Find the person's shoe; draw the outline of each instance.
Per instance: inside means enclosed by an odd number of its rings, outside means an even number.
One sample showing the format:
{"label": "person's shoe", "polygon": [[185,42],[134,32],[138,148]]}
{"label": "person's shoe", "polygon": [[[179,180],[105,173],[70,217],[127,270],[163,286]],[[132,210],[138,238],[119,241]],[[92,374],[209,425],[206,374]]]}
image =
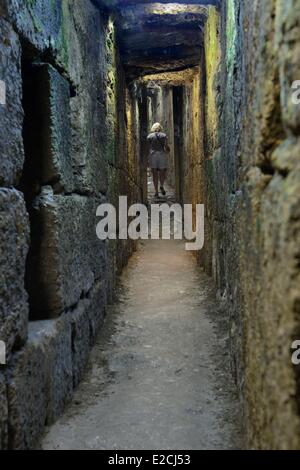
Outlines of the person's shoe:
{"label": "person's shoe", "polygon": [[155,199],[159,198],[159,193],[157,193],[159,192],[155,193],[155,197],[154,195]]}
{"label": "person's shoe", "polygon": [[161,186],[160,189],[163,196],[166,196],[166,192],[163,186]]}

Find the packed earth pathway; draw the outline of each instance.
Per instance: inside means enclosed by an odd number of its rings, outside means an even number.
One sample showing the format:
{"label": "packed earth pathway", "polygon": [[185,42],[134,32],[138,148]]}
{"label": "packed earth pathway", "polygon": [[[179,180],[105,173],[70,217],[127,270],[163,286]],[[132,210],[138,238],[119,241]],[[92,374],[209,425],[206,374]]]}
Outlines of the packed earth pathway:
{"label": "packed earth pathway", "polygon": [[64,416],[50,429],[43,442],[44,449],[217,449],[239,448],[241,444],[240,437],[239,412],[228,364],[227,329],[224,313],[216,301],[211,282],[199,268],[193,256],[185,250],[184,242],[174,241],[149,241],[140,243],[140,248],[131,259],[121,278],[118,302],[113,306],[97,343],[91,355],[89,369]]}

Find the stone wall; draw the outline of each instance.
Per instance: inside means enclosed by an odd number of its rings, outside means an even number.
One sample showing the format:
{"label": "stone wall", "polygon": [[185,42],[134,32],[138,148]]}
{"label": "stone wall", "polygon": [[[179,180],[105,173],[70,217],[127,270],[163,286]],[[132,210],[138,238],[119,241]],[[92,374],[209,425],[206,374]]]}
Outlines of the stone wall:
{"label": "stone wall", "polygon": [[203,69],[199,67],[193,68],[193,75],[190,80],[185,82],[183,89],[182,108],[182,135],[183,147],[181,163],[182,195],[182,202],[185,204],[198,204],[203,202],[203,173],[204,151],[204,82]]}
{"label": "stone wall", "polygon": [[291,346],[294,339],[300,339],[300,252],[300,166],[300,107],[292,102],[292,83],[299,79],[300,9],[299,0],[270,0],[247,2],[240,0],[223,0],[220,13],[215,7],[209,7],[204,28],[203,53],[197,68],[162,77],[155,87],[134,82],[128,86],[118,50],[114,21],[102,7],[103,2],[86,0],[2,0],[0,6],[0,79],[6,82],[8,103],[0,108],[0,338],[7,345],[7,365],[0,368],[0,448],[27,449],[36,445],[46,425],[50,424],[62,413],[82,375],[89,352],[104,319],[107,302],[112,300],[116,278],[136,245],[125,240],[103,243],[96,239],[96,206],[108,200],[118,206],[118,195],[128,195],[130,203],[145,199],[147,182],[145,176],[145,138],[153,121],[161,121],[169,135],[172,151],[169,181],[176,189],[178,199],[186,203],[206,203],[205,247],[199,261],[213,277],[229,312],[232,366],[243,405],[247,447],[262,449],[300,448],[300,373],[291,363]]}
{"label": "stone wall", "polygon": [[[215,89],[220,135],[213,143],[214,155],[206,166],[208,217],[213,236],[210,263],[220,292],[226,300],[230,316],[232,363],[243,404],[248,447],[262,449],[291,449],[300,447],[299,384],[299,370],[291,364],[291,343],[300,337],[299,309],[300,285],[299,247],[300,243],[300,176],[299,157],[300,107],[292,102],[292,83],[300,78],[299,55],[300,33],[300,6],[298,1],[267,0],[263,2],[244,2],[236,0],[223,1],[221,16],[222,22],[220,31],[222,54],[221,67],[216,76]],[[208,126],[216,120],[209,104],[208,111],[213,118],[206,120]],[[207,146],[210,150],[212,140],[208,137]]]}
{"label": "stone wall", "polygon": [[0,448],[27,449],[36,445],[46,425],[50,424],[62,413],[82,375],[89,352],[104,319],[107,302],[111,299],[117,272],[121,270],[135,247],[126,241],[106,244],[96,238],[96,206],[105,201],[117,203],[118,195],[128,195],[130,202],[136,201],[140,194],[139,152],[138,141],[127,144],[129,129],[138,126],[137,108],[133,106],[133,91],[128,91],[118,54],[113,20],[88,0],[58,0],[47,2],[40,0],[3,0],[0,7],[0,78],[7,84],[7,104],[0,107],[0,258],[0,339],[7,344],[7,365],[0,368]]}

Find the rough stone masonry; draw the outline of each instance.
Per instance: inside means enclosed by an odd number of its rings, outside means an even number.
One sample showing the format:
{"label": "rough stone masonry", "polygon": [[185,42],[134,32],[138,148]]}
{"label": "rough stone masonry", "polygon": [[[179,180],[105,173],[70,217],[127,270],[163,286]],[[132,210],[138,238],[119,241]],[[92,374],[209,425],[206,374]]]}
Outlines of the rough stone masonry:
{"label": "rough stone masonry", "polygon": [[[119,241],[103,244],[96,240],[94,213],[99,202],[117,203],[119,195],[128,195],[129,203],[147,200],[147,183],[145,175],[145,137],[154,116],[163,120],[170,136],[173,148],[170,181],[175,187],[178,200],[185,203],[204,203],[206,207],[206,246],[199,256],[199,262],[213,278],[227,309],[230,325],[232,367],[243,406],[248,448],[300,449],[300,373],[291,361],[291,346],[294,339],[300,339],[300,166],[300,107],[291,100],[293,82],[300,79],[300,4],[298,0],[270,0],[247,2],[240,0],[191,0],[188,12],[184,1],[178,1],[176,7],[168,11],[165,0],[150,7],[148,1],[118,0],[2,0],[0,4],[0,78],[6,85],[6,104],[0,108],[0,337],[7,345],[7,366],[0,368],[0,448],[27,449],[36,446],[46,424],[50,424],[62,413],[82,375],[88,354],[104,318],[107,302],[112,300],[116,278],[136,246],[131,242]],[[180,72],[174,75],[154,76],[165,72]]]}
{"label": "rough stone masonry", "polygon": [[260,2],[227,1],[222,2],[219,40],[222,56],[214,88],[217,93],[217,132],[211,155],[206,162],[206,202],[209,213],[209,229],[212,234],[212,270],[218,286],[226,301],[231,324],[232,363],[244,407],[248,447],[261,449],[300,449],[299,368],[291,363],[291,345],[300,335],[299,309],[300,301],[300,266],[299,262],[300,232],[300,107],[292,102],[292,85],[300,76],[300,1],[267,0]]}
{"label": "rough stone masonry", "polygon": [[[0,6],[0,61],[1,79],[6,85],[6,106],[0,106],[0,305],[0,336],[7,346],[7,366],[0,369],[0,448],[24,449],[34,447],[46,424],[50,424],[62,413],[82,375],[88,354],[103,321],[107,303],[112,297],[116,274],[126,262],[135,246],[128,243],[102,244],[96,237],[96,208],[99,203],[126,193],[132,202],[138,199],[140,191],[136,146],[127,146],[126,112],[130,114],[131,97],[126,85],[116,46],[114,25],[108,14],[98,9],[89,1],[2,0]],[[132,127],[137,125],[133,116]]]}

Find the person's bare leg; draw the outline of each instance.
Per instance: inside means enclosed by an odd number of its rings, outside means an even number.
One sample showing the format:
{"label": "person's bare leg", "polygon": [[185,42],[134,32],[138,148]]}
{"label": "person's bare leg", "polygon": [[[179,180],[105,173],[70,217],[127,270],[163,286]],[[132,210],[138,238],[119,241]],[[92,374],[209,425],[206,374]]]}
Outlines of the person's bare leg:
{"label": "person's bare leg", "polygon": [[155,196],[158,196],[158,182],[159,178],[158,171],[157,169],[152,169],[153,179],[154,186],[155,190]]}
{"label": "person's bare leg", "polygon": [[160,172],[159,178],[160,176],[160,182],[161,188],[163,195],[165,195],[164,182],[165,184],[167,170],[165,168],[164,170],[160,170],[159,174]]}

